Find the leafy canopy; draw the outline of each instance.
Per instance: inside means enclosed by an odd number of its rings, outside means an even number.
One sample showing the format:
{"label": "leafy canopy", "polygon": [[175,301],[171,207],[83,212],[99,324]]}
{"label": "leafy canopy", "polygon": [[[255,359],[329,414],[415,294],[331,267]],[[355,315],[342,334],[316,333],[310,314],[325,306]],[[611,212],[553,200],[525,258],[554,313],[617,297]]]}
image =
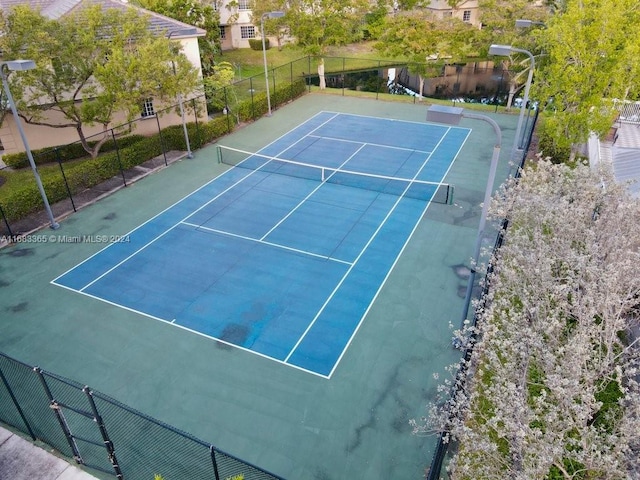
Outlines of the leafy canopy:
{"label": "leafy canopy", "polygon": [[206,76],[211,73],[212,69],[215,64],[215,56],[219,54],[221,50],[220,39],[219,20],[219,16],[218,12],[212,3],[198,0],[132,0],[132,3],[146,9],[203,29],[206,31],[206,36],[198,38],[198,42],[203,73]]}
{"label": "leafy canopy", "polygon": [[[0,16],[0,29],[5,33],[0,39],[0,49],[6,59],[29,58],[35,61],[38,68],[10,75],[11,88],[21,117],[28,123],[60,128],[75,128],[86,151],[95,157],[107,136],[109,126],[116,115],[124,113],[128,121],[140,115],[141,105],[145,99],[152,98],[157,101],[174,101],[177,95],[193,92],[199,83],[199,73],[164,35],[155,35],[148,29],[148,20],[132,9],[103,9],[97,5],[84,8],[73,14],[53,21],[22,5]],[[103,138],[90,148],[84,129],[94,125],[102,125]]]}
{"label": "leafy canopy", "polygon": [[540,68],[537,72],[533,92],[537,98],[544,102],[553,101],[553,108],[546,112],[545,131],[561,147],[584,142],[592,131],[601,136],[608,131],[615,116],[611,99],[636,99],[640,89],[640,45],[637,34],[637,26],[640,22],[640,4],[635,0],[566,0],[562,12],[551,17],[540,38],[545,56]]}

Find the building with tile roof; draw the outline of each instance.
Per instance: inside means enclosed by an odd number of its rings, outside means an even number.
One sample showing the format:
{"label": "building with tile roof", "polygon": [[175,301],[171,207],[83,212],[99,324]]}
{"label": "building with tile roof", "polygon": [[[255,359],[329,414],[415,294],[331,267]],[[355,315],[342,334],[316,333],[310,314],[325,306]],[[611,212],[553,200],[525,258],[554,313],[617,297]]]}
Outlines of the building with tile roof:
{"label": "building with tile roof", "polygon": [[[202,75],[198,38],[206,36],[206,31],[171,18],[129,4],[119,0],[0,0],[0,10],[9,11],[17,5],[27,5],[50,19],[58,19],[73,12],[82,7],[98,4],[107,9],[134,9],[149,18],[149,27],[156,35],[165,35],[173,41],[180,43],[183,53]],[[79,140],[75,128],[53,128],[45,126],[22,123],[32,150],[71,143]],[[12,115],[7,114],[0,128],[0,154],[25,151]],[[141,107],[141,116],[145,121],[138,122],[136,133],[144,135],[158,132],[154,113],[160,106],[149,104]],[[162,117],[162,126],[181,124],[182,119],[178,114],[168,113]],[[100,133],[102,130],[100,126],[86,128],[87,136]],[[125,122],[124,114],[119,122],[117,116],[112,123],[114,126]]]}

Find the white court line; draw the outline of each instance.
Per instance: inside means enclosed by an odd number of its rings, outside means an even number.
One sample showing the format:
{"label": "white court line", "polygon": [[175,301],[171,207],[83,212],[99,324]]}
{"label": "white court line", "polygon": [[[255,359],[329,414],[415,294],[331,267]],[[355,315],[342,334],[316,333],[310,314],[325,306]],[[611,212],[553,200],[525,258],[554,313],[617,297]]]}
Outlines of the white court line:
{"label": "white court line", "polygon": [[[331,378],[332,376],[359,330],[369,312],[383,288],[407,246],[414,235],[420,223],[420,221],[425,214],[431,202],[428,202],[405,242],[388,271],[366,310],[363,314],[352,334],[335,363],[327,378]],[[471,132],[471,130],[467,128],[468,132],[466,137],[459,147],[446,171],[443,175],[441,181],[445,179],[459,155]],[[445,133],[438,144],[445,138],[447,133],[454,127],[448,127]]]}
{"label": "white court line", "polygon": [[285,245],[270,242],[255,238],[207,227],[187,222],[181,222],[185,225],[196,228],[198,230],[203,230],[227,236],[238,238],[256,243],[262,244],[285,250],[294,252],[313,257],[348,265],[351,265],[351,262],[346,261],[336,258],[290,247]]}
{"label": "white court line", "polygon": [[[232,171],[233,168],[213,178],[200,187],[178,200],[160,212],[128,232],[126,235],[130,235],[134,232],[145,226],[156,219],[188,198],[194,195],[224,175]],[[55,285],[66,287],[62,284],[56,282],[61,278],[66,275],[76,268],[87,262],[115,244],[110,244],[101,249],[81,262],[70,268],[49,282]],[[294,127],[261,149],[262,151],[283,138],[301,126],[311,121],[316,117],[325,113],[334,114],[331,118],[320,125],[321,126],[337,116],[337,114],[330,112],[319,112],[307,120]],[[235,184],[239,183],[250,176],[252,174],[249,173]],[[177,223],[167,231],[172,229],[184,220],[184,219]],[[149,241],[149,244],[155,241],[158,237]],[[89,286],[85,285],[82,289],[77,291],[83,290]],[[163,236],[166,232],[159,235]],[[100,278],[104,277],[103,273]],[[320,127],[316,127],[313,131]],[[96,279],[91,283],[95,283]]]}
{"label": "white court line", "polygon": [[[364,246],[354,261],[351,267],[345,273],[332,292],[328,297],[306,329],[291,350],[285,359],[287,363],[290,358],[315,324],[330,302],[346,280],[357,263],[396,209],[404,197],[400,195]],[[425,167],[431,157],[431,152],[424,161],[422,166],[414,176],[414,181]],[[424,210],[409,236],[409,238],[417,226],[419,221],[431,202],[427,202]],[[433,152],[435,152],[446,136],[446,132],[438,142]],[[365,313],[369,310],[378,293],[382,287],[380,287],[374,296]],[[339,358],[341,358],[353,337],[353,334]],[[390,272],[400,256],[398,255],[389,271]],[[365,315],[363,315],[356,329],[357,330],[362,322]],[[332,373],[338,363],[337,361],[332,370]],[[448,169],[451,168],[452,161]],[[446,131],[449,132],[450,126]],[[388,272],[385,281],[389,274]]]}
{"label": "white court line", "polygon": [[[417,228],[419,222],[417,222],[409,237],[402,248],[401,252],[398,255],[384,280],[357,326],[352,335],[335,364],[329,376],[323,375],[313,371],[288,363],[288,359],[310,329],[312,325],[310,325],[284,361],[279,360],[252,350],[233,344],[227,342],[191,329],[175,323],[175,319],[170,321],[159,318],[141,311],[138,311],[130,308],[87,293],[81,290],[87,289],[88,285],[79,290],[68,287],[62,284],[56,283],[57,280],[105,250],[106,248],[110,248],[112,245],[107,246],[97,252],[78,264],[57,277],[50,282],[68,290],[80,293],[87,296],[124,309],[183,329],[190,332],[228,345],[258,355],[262,357],[297,369],[327,379],[331,377],[356,334],[362,323],[364,318],[374,302],[387,279],[405,248],[411,237]],[[348,114],[337,112],[322,111],[305,121],[299,124],[280,136],[264,147],[259,151],[263,151],[293,131],[311,121],[318,116],[324,113],[330,113],[335,115],[327,120],[297,141],[293,144],[290,144],[283,152],[289,149],[306,137],[317,137],[311,133],[340,115],[345,115],[357,117],[378,119],[379,120],[389,120],[384,118],[362,115]],[[232,169],[221,174],[216,176],[200,187],[193,191],[152,217],[129,232],[129,234],[141,228],[177,205],[181,202],[197,193],[208,186],[213,182],[232,170]],[[313,320],[314,323],[328,302],[339,288],[348,274],[364,252],[369,244],[386,221],[389,215],[387,215],[378,229],[371,238],[354,263],[342,262],[350,266],[349,271],[336,287],[331,295],[325,304]],[[185,220],[212,202],[210,200],[199,208],[191,213],[186,217],[153,239],[145,246],[136,252],[137,253],[144,248],[163,236],[168,232],[172,230],[178,225],[182,223],[188,224]],[[388,121],[422,124],[422,122],[398,120],[390,120]],[[232,188],[250,176],[252,174],[248,174],[229,188]],[[453,164],[452,161],[445,175],[446,175]],[[429,153],[425,151],[414,150],[421,153]],[[441,137],[439,144],[444,138],[446,134]],[[329,260],[340,261],[328,257]],[[390,148],[396,148],[401,149],[400,147],[387,147]],[[219,233],[230,234],[227,232],[221,232]],[[300,253],[310,253],[304,251]],[[95,283],[96,279],[91,283]],[[395,205],[392,210],[395,209]]]}
{"label": "white court line", "polygon": [[[313,195],[326,183],[326,179],[323,179],[321,183],[315,188],[291,210],[278,222],[268,231],[264,234],[261,240],[263,240],[271,234],[275,230],[288,218],[296,211]],[[340,165],[335,171],[332,175],[338,171],[343,166],[347,163],[359,152],[367,145],[363,143],[359,148]]]}
{"label": "white court line", "polygon": [[229,342],[221,339],[201,332],[182,325],[178,323],[174,323],[177,319],[169,320],[163,319],[147,313],[143,311],[136,310],[91,294],[74,289],[61,284],[56,284],[65,289],[105,303],[140,315],[183,330],[200,336],[209,339],[222,343],[230,347],[233,347],[275,362],[288,367],[292,367],[296,369],[326,379],[330,377],[295,365],[288,364],[283,361],[268,355]]}
{"label": "white court line", "polygon": [[[373,143],[365,143],[366,145],[371,146],[393,150],[407,151],[428,154],[432,151],[420,150],[415,149],[381,144]],[[361,144],[365,142],[363,142],[354,140],[344,139],[333,137],[313,135],[308,135],[308,137],[322,139],[326,139],[332,141],[339,142]]]}

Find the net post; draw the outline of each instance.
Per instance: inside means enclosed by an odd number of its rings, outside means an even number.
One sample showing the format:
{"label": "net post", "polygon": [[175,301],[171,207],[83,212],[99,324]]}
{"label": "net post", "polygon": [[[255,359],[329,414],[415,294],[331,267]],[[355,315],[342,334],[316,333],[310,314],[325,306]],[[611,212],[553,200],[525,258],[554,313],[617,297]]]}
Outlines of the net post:
{"label": "net post", "polygon": [[219,164],[222,163],[222,154],[221,149],[219,145],[216,145],[216,152],[217,160]]}
{"label": "net post", "polygon": [[446,204],[448,205],[452,205],[453,204],[454,186],[450,184],[447,187],[447,200]]}

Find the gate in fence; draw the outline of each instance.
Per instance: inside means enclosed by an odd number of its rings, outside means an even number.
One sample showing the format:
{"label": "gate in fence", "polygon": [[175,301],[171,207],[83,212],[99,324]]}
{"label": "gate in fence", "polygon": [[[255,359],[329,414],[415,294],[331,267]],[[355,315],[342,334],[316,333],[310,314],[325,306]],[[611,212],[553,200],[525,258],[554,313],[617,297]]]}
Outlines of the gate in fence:
{"label": "gate in fence", "polygon": [[152,480],[157,473],[166,478],[175,478],[228,480],[235,477],[247,480],[283,480],[277,476],[218,449],[214,446],[141,413],[105,395],[79,383],[28,365],[0,353],[0,421],[28,435],[34,440],[40,440],[82,465],[119,479],[132,480]]}

